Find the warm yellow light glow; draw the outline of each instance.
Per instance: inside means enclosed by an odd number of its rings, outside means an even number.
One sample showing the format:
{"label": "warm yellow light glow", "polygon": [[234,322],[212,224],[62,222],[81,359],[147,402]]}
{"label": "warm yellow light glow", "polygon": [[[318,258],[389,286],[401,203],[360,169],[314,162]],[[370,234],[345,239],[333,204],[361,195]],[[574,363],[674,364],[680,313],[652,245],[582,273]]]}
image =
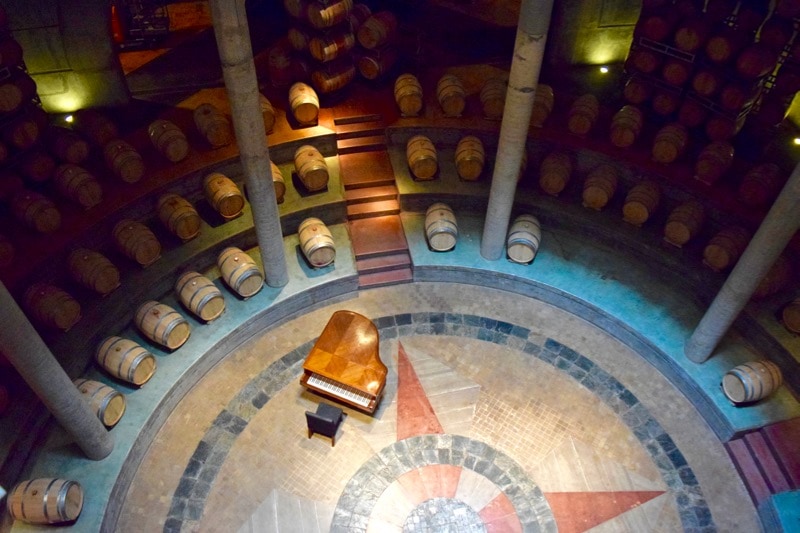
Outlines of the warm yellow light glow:
{"label": "warm yellow light glow", "polygon": [[794,145],[800,145],[800,137],[795,137],[793,140]]}
{"label": "warm yellow light glow", "polygon": [[600,69],[599,69],[602,74],[605,74],[609,72],[609,68],[606,66],[601,66]]}
{"label": "warm yellow light glow", "polygon": [[72,123],[74,119],[73,115],[69,114],[64,117],[64,121],[68,123]]}

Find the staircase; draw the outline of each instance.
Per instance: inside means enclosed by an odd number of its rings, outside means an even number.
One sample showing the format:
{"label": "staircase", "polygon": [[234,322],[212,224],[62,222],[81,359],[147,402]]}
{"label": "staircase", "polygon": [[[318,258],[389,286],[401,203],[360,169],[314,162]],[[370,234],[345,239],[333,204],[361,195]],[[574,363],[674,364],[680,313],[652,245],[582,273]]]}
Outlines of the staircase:
{"label": "staircase", "polygon": [[385,126],[381,114],[366,113],[334,118],[341,175],[344,183],[349,231],[355,255],[360,287],[365,288],[408,282],[412,281],[412,266],[407,244],[399,215],[400,208],[394,174],[387,150],[385,134]]}
{"label": "staircase", "polygon": [[800,489],[800,455],[797,450],[800,439],[800,418],[767,426],[730,441],[725,445],[754,503],[758,506],[770,498],[773,494]]}

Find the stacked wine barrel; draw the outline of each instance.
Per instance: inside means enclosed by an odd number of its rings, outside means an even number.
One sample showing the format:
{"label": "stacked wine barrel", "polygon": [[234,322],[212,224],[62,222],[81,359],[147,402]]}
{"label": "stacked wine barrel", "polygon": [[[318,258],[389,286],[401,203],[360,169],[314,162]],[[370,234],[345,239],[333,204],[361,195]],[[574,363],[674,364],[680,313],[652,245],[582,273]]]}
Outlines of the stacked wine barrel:
{"label": "stacked wine barrel", "polygon": [[394,13],[388,10],[384,10],[372,14],[362,22],[358,28],[353,30],[356,32],[358,46],[357,51],[357,66],[360,75],[369,80],[374,80],[382,78],[391,72],[398,59],[397,37],[398,33],[398,20]]}
{"label": "stacked wine barrel", "polygon": [[[278,64],[275,68],[272,85],[285,86],[298,81],[310,81],[316,91],[322,94],[335,92],[345,87],[354,79],[356,70],[354,50],[356,46],[356,31],[371,14],[369,8],[362,4],[354,4],[353,0],[319,0],[312,2],[300,0],[284,0],[284,7],[293,19],[293,24],[284,40],[274,47],[275,60]],[[270,67],[272,72],[274,54],[270,51]]]}
{"label": "stacked wine barrel", "polygon": [[[766,21],[767,11],[759,2],[743,3],[733,12],[736,2],[712,2],[704,12],[701,8],[703,4],[687,0],[651,7],[646,2],[636,25],[633,40],[625,65],[626,78],[623,94],[627,104],[638,106],[645,114],[645,122],[658,124],[677,123],[688,129],[688,139],[700,146],[713,142],[730,141],[738,134],[762,93],[766,81],[777,65],[780,52],[792,36],[792,25],[783,23],[776,14]],[[776,30],[758,33],[759,28],[767,28],[771,20]]]}

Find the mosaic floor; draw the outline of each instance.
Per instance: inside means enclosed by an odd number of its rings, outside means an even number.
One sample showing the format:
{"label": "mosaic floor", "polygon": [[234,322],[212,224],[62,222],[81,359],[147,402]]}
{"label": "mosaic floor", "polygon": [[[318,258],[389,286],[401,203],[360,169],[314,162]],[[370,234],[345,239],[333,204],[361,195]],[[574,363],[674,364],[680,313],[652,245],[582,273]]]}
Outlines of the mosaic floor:
{"label": "mosaic floor", "polygon": [[[760,531],[755,510],[721,444],[688,401],[645,361],[605,332],[552,306],[507,292],[447,283],[418,283],[360,292],[355,298],[322,307],[256,335],[225,358],[186,395],[158,433],[133,479],[116,531],[217,531],[262,532],[358,531],[381,532],[461,531],[660,532],[685,531]],[[383,400],[373,417],[349,409],[333,448],[330,439],[318,435],[308,438],[304,412],[327,400],[304,390],[299,383],[303,361],[333,311],[350,309],[371,318],[379,328],[381,360],[390,368]]]}

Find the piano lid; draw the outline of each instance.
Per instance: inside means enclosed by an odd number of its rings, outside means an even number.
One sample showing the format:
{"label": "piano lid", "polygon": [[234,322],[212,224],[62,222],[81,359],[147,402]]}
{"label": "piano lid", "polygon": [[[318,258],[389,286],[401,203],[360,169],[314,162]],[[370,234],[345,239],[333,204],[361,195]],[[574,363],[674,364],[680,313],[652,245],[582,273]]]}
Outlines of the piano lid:
{"label": "piano lid", "polygon": [[369,319],[355,312],[342,310],[333,314],[308,356],[303,366],[304,369],[358,389],[373,395],[378,395],[385,383],[387,369],[379,357],[379,338],[377,328]]}

